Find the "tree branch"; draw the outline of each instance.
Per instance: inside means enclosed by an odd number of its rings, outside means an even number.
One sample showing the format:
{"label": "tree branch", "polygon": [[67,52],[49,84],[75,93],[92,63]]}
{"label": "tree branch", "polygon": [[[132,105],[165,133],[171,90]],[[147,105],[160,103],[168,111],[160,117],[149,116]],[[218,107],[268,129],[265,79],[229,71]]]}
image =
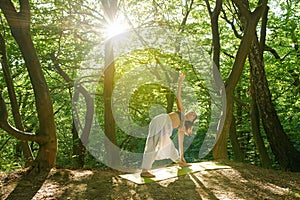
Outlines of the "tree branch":
{"label": "tree branch", "polygon": [[267,45],[264,46],[264,51],[269,51],[275,58],[276,59],[282,60],[281,59],[279,55],[276,50]]}
{"label": "tree branch", "polygon": [[[81,128],[82,132],[80,139],[81,139],[82,143],[86,145],[88,142],[90,130],[91,130],[94,113],[94,101],[87,90],[81,85],[77,83],[75,85],[75,93],[79,92],[76,94],[74,94],[74,99],[72,100],[77,101],[79,97],[77,95],[80,93],[84,96],[86,105],[85,122],[83,128],[79,121],[75,119]],[[73,81],[66,72],[60,67],[59,62],[57,58],[53,52],[51,55],[51,60],[53,61],[54,65],[55,68],[60,76],[69,84],[71,83],[74,84],[74,79]],[[76,118],[76,115],[74,115],[74,118]],[[75,99],[75,95],[78,97],[76,97]]]}
{"label": "tree branch", "polygon": [[27,0],[20,0],[20,12],[18,13],[11,0],[0,0],[0,10],[1,8],[11,28],[12,27],[18,27],[18,28],[22,27],[26,27],[28,28],[30,24],[30,8],[29,1]]}
{"label": "tree branch", "polygon": [[245,5],[239,0],[233,0],[234,4],[238,7],[239,10],[247,20],[249,20],[251,16],[251,13]]}
{"label": "tree branch", "polygon": [[194,2],[194,0],[191,0],[190,5],[187,7],[185,15],[181,23],[181,31],[182,33],[184,29],[184,25],[185,26],[189,15],[192,9],[192,6]]}
{"label": "tree branch", "polygon": [[2,150],[8,142],[11,138],[12,140],[12,137],[9,137],[2,145],[0,148],[0,153]]}
{"label": "tree branch", "polygon": [[36,142],[40,144],[44,143],[48,141],[48,137],[44,136],[39,136],[35,134],[22,131],[21,131],[18,129],[9,124],[8,119],[8,114],[7,110],[6,105],[3,98],[2,99],[2,95],[0,95],[0,128],[1,128],[11,135],[20,140],[25,141],[31,141]]}
{"label": "tree branch", "polygon": [[0,7],[3,11],[3,12],[7,11],[5,12],[10,12],[11,14],[15,13],[13,14],[17,14],[17,13],[13,4],[10,0],[0,0]]}
{"label": "tree branch", "polygon": [[227,16],[225,11],[224,10],[223,8],[222,10],[223,16],[222,18],[229,24],[230,24],[231,27],[233,31],[235,36],[240,39],[242,39],[242,35],[238,33],[238,32],[234,24],[234,20],[230,21]]}
{"label": "tree branch", "polygon": [[250,112],[250,106],[246,103],[245,103],[240,99],[236,97],[234,97],[234,101],[243,107],[244,107],[247,112]]}
{"label": "tree branch", "polygon": [[211,18],[212,16],[212,12],[210,4],[208,0],[205,0],[205,1],[209,15],[210,15]]}
{"label": "tree branch", "polygon": [[263,51],[265,47],[266,35],[267,30],[268,14],[269,8],[268,5],[263,14],[262,20],[261,31],[260,43],[260,47],[262,55],[263,55]]}
{"label": "tree branch", "polygon": [[225,55],[232,59],[233,59],[235,58],[236,57],[230,54],[225,51],[222,51]]}

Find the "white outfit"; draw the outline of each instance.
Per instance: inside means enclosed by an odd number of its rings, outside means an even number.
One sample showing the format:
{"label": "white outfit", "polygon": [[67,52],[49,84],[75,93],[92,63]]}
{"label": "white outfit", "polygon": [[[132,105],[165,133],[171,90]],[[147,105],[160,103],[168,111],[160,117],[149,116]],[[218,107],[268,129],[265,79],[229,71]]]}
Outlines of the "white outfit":
{"label": "white outfit", "polygon": [[149,126],[149,131],[144,152],[142,165],[142,169],[151,169],[152,165],[155,160],[170,159],[175,162],[179,160],[180,160],[179,154],[177,148],[176,150],[175,146],[170,137],[171,137],[173,130],[172,125],[172,121],[169,116],[168,114],[161,114],[153,118]]}

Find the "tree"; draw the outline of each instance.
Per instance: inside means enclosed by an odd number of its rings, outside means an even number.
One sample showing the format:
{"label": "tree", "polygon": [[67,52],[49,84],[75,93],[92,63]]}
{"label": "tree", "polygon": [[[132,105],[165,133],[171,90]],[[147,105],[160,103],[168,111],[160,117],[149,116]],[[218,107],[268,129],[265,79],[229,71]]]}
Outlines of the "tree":
{"label": "tree", "polygon": [[[256,78],[253,78],[253,65],[254,63],[249,59],[250,65],[250,95],[251,109],[250,113],[251,117],[251,124],[252,132],[255,143],[258,150],[261,163],[262,167],[270,168],[271,166],[271,160],[269,156],[263,140],[260,128],[260,120],[259,111],[258,107],[259,107],[257,100],[257,95],[261,95],[256,93],[259,92],[254,88],[254,84],[256,84],[252,81]],[[263,49],[263,47],[265,43],[265,38],[267,23],[267,18],[269,9],[268,6],[264,13],[262,20],[261,37],[260,48]],[[253,51],[253,46],[252,44],[250,51],[250,52]],[[254,54],[249,53],[249,58]],[[256,40],[257,36],[255,36],[254,43]],[[263,53],[261,50],[261,56]]]}
{"label": "tree", "polygon": [[[107,153],[107,160],[110,166],[118,166],[120,162],[120,158],[118,150],[109,144],[117,145],[116,130],[114,118],[112,112],[112,105],[111,100],[113,90],[114,82],[114,73],[115,69],[114,62],[113,47],[109,39],[105,44],[105,60],[104,83],[104,128],[105,134],[110,141],[105,144]],[[107,18],[108,25],[113,22],[114,22],[117,10],[117,6],[118,2],[117,0],[110,1],[106,0],[101,0],[104,12]]]}
{"label": "tree", "polygon": [[[14,120],[14,122],[16,126],[19,130],[24,131],[24,128],[19,110],[19,106],[17,100],[16,95],[10,70],[6,53],[6,47],[4,39],[2,35],[0,33],[0,53],[2,56],[1,61],[3,73],[7,87],[11,104],[12,112]],[[25,159],[25,166],[29,166],[33,160],[33,157],[32,152],[27,142],[22,141],[21,144]]]}
{"label": "tree", "polygon": [[[253,87],[255,94],[255,99],[257,102],[258,107],[260,116],[262,120],[264,129],[267,135],[270,145],[278,163],[286,170],[296,171],[300,171],[300,152],[296,150],[292,143],[290,141],[283,128],[279,119],[276,111],[272,102],[271,95],[268,84],[264,69],[264,64],[262,54],[262,50],[263,45],[259,45],[258,39],[259,38],[255,37],[251,46],[249,57],[252,68],[253,80]],[[262,43],[264,43],[264,40],[262,38]]]}
{"label": "tree", "polygon": [[[94,159],[88,160],[81,141],[91,142],[88,134],[95,116],[100,125],[104,127],[106,136],[112,144],[132,152],[142,152],[144,144],[142,139],[132,137],[115,124],[111,111],[111,92],[120,78],[127,69],[138,66],[150,60],[141,60],[152,53],[147,51],[130,51],[127,62],[121,60],[126,58],[116,57],[107,39],[106,48],[105,74],[96,80],[100,83],[96,94],[89,94],[86,82],[79,80],[74,83],[79,69],[88,69],[80,63],[91,58],[86,57],[94,45],[104,41],[108,35],[102,34],[110,23],[125,21],[137,32],[144,27],[164,27],[184,36],[191,37],[211,56],[214,63],[226,81],[227,104],[226,123],[212,155],[217,159],[221,159],[233,156],[235,160],[257,163],[267,167],[278,163],[270,163],[270,157],[274,161],[273,152],[278,162],[280,157],[288,157],[280,163],[298,162],[296,154],[289,146],[294,146],[299,152],[299,82],[299,28],[297,11],[299,7],[297,0],[269,2],[269,6],[279,5],[280,11],[272,9],[268,12],[264,12],[265,2],[249,1],[249,6],[245,5],[245,0],[223,1],[199,1],[195,0],[183,1],[178,0],[166,1],[161,0],[145,1],[130,0],[126,1],[79,1],[81,0],[69,1],[58,0],[44,4],[45,0],[33,0],[31,10],[31,24],[24,9],[24,0],[0,0],[1,11],[7,10],[6,15],[1,15],[2,26],[6,33],[9,28],[4,17],[10,17],[17,20],[9,22],[15,37],[24,38],[17,40],[30,72],[30,81],[27,71],[22,68],[24,62],[10,34],[4,34],[9,64],[21,116],[24,129],[15,122],[15,126],[23,134],[25,130],[36,134],[25,133],[26,141],[32,140],[42,144],[45,140],[42,127],[53,126],[51,116],[43,125],[39,123],[42,113],[32,112],[41,100],[36,101],[37,85],[33,91],[31,85],[38,76],[33,75],[36,68],[29,62],[35,63],[37,58],[31,55],[28,60],[28,49],[34,45],[24,45],[29,34],[34,40],[35,50],[50,91],[59,143],[56,163],[61,166],[70,165],[69,160],[75,159],[79,167],[86,165],[92,166],[96,163]],[[189,160],[198,160],[197,154],[210,121],[209,95],[199,78],[203,75],[188,67],[189,63],[183,64],[183,50],[179,36],[174,48],[177,55],[170,55],[162,50],[160,56],[164,57],[161,64],[176,65],[175,70],[185,70],[188,74],[189,82],[197,92],[199,115],[199,128],[195,139],[189,149]],[[150,120],[148,112],[152,104],[149,97],[155,97],[160,105],[166,106],[167,112],[173,111],[175,97],[172,92],[147,85],[138,92],[140,99],[130,100],[130,116],[139,124],[146,126]],[[270,137],[276,133],[271,129],[272,135],[268,136],[261,116],[265,111],[258,107],[263,105],[265,109],[273,107],[273,111],[267,110],[269,115],[275,111],[285,136],[279,135],[271,142]],[[14,149],[10,147],[16,141],[8,134],[1,134],[0,151],[1,157],[8,152],[13,157]],[[269,17],[267,31],[256,36],[258,28],[266,28],[264,20],[259,21],[263,14]],[[9,89],[4,89],[3,95],[7,105],[10,99],[10,107],[17,107],[9,97]],[[114,150],[107,147],[106,151],[111,162],[117,161]],[[5,105],[2,101],[2,124],[6,124]],[[284,142],[284,150],[279,149],[281,138],[291,142]],[[80,117],[80,122],[76,121],[76,116],[72,115],[72,110],[78,109],[78,113],[73,112]],[[261,34],[266,34],[266,43],[262,48],[260,40],[265,37]],[[6,164],[15,162],[15,160],[9,161],[6,156],[1,162]],[[31,142],[33,153],[38,149],[36,143]],[[257,99],[271,97],[272,102],[264,101]],[[290,164],[281,164],[283,168],[291,169]],[[268,120],[269,128],[277,127]],[[100,115],[93,113],[95,109],[100,110]],[[265,54],[257,58],[258,52],[262,54],[263,49]],[[97,96],[95,105],[92,96]],[[286,149],[294,153],[287,155]],[[18,109],[12,109],[12,118],[14,113]],[[272,116],[272,122],[279,123]],[[229,135],[231,146],[227,143]],[[264,88],[260,92],[258,85]],[[4,88],[4,80],[0,87]],[[259,43],[254,45],[256,38]],[[264,85],[267,78],[268,86]],[[49,11],[49,6],[54,7]]]}
{"label": "tree", "polygon": [[225,117],[226,116],[223,129],[219,137],[213,150],[213,155],[215,159],[228,159],[227,144],[227,140],[233,116],[234,91],[242,73],[245,62],[254,36],[255,36],[255,32],[257,24],[263,13],[266,7],[267,1],[262,1],[252,13],[238,0],[234,0],[234,2],[240,11],[245,16],[245,20],[247,20],[247,24],[244,30],[244,34],[241,40],[239,48],[233,65],[232,70],[228,78],[225,83],[226,96],[227,100],[226,111]]}
{"label": "tree", "polygon": [[1,96],[1,109],[0,107],[1,114],[0,127],[17,138],[24,141],[33,141],[39,143],[39,150],[33,166],[36,171],[45,171],[55,166],[57,147],[56,129],[55,127],[53,109],[49,91],[45,78],[42,71],[41,65],[30,34],[30,5],[28,0],[19,0],[20,10],[17,11],[12,1],[8,0],[0,0],[0,7],[10,27],[11,32],[19,47],[25,62],[26,67],[29,74],[34,92],[40,130],[36,134],[24,132],[15,128],[8,123],[8,115],[4,101]]}

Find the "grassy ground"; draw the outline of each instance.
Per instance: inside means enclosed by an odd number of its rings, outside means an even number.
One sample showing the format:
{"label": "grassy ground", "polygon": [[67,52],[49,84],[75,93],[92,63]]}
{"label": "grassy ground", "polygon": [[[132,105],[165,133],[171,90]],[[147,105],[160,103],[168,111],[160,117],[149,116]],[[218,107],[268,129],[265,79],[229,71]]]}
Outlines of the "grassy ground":
{"label": "grassy ground", "polygon": [[82,200],[86,199],[93,200],[97,199],[101,200],[116,199],[120,200],[131,199],[159,199],[163,200],[180,199],[184,200],[215,199],[244,199],[248,200],[257,199],[261,200],[268,199],[272,200],[281,199],[300,199],[300,173],[295,173],[264,169],[246,164],[230,162],[226,164],[232,167],[228,169],[207,170],[181,176],[157,182],[139,185],[119,177],[122,172],[110,170],[96,169],[69,170],[71,169],[54,169],[48,174],[34,178],[26,176],[26,171],[20,170],[8,174],[0,173],[0,193],[1,199],[25,200],[34,199],[38,200],[43,199],[63,199]]}

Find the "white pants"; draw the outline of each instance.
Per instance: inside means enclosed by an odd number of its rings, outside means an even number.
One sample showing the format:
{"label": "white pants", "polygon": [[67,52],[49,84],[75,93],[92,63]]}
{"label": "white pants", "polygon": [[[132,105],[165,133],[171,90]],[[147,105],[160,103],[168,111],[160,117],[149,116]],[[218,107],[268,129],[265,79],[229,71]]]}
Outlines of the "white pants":
{"label": "white pants", "polygon": [[175,147],[175,146],[170,137],[171,137],[173,129],[172,126],[172,122],[168,114],[162,114],[153,118],[149,126],[149,131],[144,152],[142,165],[142,169],[151,169],[152,165],[153,164],[155,160],[170,159],[175,162],[176,162],[180,159],[178,151]]}

